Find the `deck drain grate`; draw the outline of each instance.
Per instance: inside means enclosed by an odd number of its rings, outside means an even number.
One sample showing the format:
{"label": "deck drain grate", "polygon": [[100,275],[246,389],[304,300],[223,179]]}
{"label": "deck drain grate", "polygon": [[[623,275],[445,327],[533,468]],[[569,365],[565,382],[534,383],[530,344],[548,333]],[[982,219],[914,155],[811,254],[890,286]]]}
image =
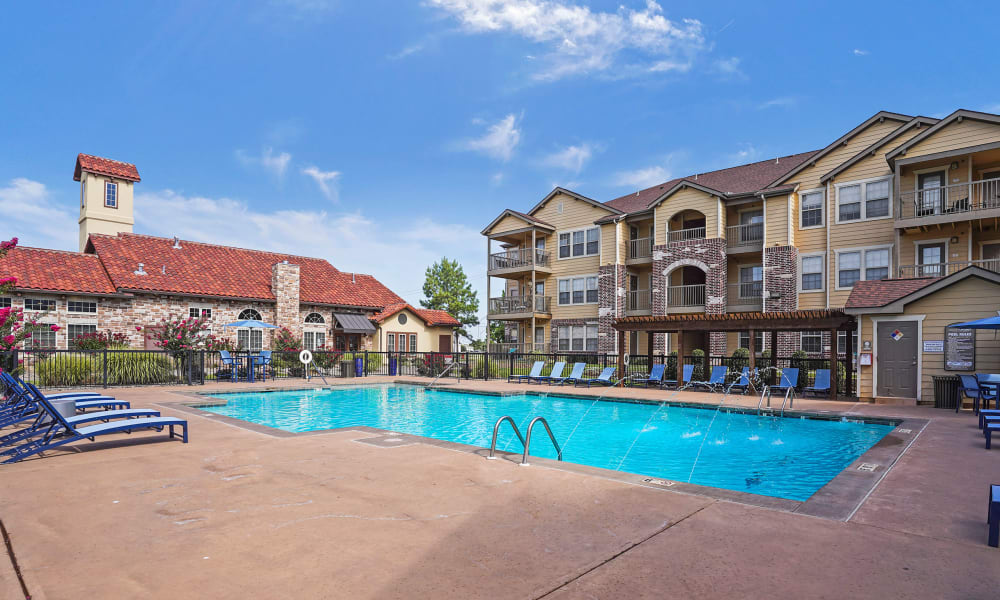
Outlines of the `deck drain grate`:
{"label": "deck drain grate", "polygon": [[646,483],[650,483],[656,485],[668,487],[675,485],[675,482],[660,479],[648,478],[644,478],[642,481]]}
{"label": "deck drain grate", "polygon": [[896,432],[902,434],[908,434],[912,433],[912,429],[908,429],[898,428],[897,427]]}
{"label": "deck drain grate", "polygon": [[872,472],[877,469],[879,465],[872,463],[863,463],[857,467],[857,470],[867,472]]}

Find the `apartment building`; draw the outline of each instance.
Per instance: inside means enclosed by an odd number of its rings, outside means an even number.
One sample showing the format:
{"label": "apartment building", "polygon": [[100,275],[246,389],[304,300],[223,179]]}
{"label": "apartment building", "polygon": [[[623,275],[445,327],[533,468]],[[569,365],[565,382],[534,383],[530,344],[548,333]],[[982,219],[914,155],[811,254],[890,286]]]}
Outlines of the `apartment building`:
{"label": "apartment building", "polygon": [[[924,284],[976,266],[991,274],[1000,270],[1000,116],[961,109],[942,119],[880,111],[821,149],[676,179],[615,199],[600,201],[558,187],[525,213],[507,208],[481,232],[488,238],[489,321],[504,321],[509,345],[521,350],[616,352],[618,342],[611,322],[623,316],[845,308],[863,311],[874,289],[864,283],[865,296],[851,308],[848,301],[858,282],[909,280]],[[782,332],[777,338],[779,356],[799,350],[818,356],[834,342],[843,353],[846,339],[830,340],[828,333]],[[745,334],[713,332],[686,335],[684,348],[700,348],[712,354],[726,354],[749,344]],[[653,337],[654,353],[669,352],[677,342],[660,333]],[[872,346],[873,327],[859,327],[855,348]],[[631,353],[647,352],[645,336],[634,336],[625,343]],[[883,285],[876,293],[888,297],[916,286]]]}

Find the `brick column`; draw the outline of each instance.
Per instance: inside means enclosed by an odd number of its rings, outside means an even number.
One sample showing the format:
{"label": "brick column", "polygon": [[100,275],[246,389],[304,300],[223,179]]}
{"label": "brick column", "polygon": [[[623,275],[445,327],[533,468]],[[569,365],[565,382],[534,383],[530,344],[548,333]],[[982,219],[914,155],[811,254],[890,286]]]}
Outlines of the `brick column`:
{"label": "brick column", "polygon": [[[765,287],[768,297],[764,299],[764,312],[780,312],[798,310],[798,249],[793,246],[772,246],[764,249],[764,269]],[[776,356],[787,357],[799,349],[800,341],[798,332],[780,332],[777,337],[778,348]]]}
{"label": "brick column", "polygon": [[[653,250],[653,267],[654,287],[659,290],[654,296],[654,314],[666,314],[666,289],[669,284],[668,274],[678,268],[689,266],[697,268],[705,272],[705,314],[724,314],[727,309],[727,259],[725,238],[708,238],[668,243],[664,246],[656,246]],[[708,350],[709,354],[724,354],[726,350],[726,334],[722,332],[710,332]],[[660,340],[658,352],[662,351],[664,341]]]}
{"label": "brick column", "polygon": [[599,336],[598,347],[600,352],[607,353],[617,352],[615,331],[612,326],[615,319],[624,316],[627,299],[626,294],[626,275],[624,265],[604,265],[599,268],[598,282],[599,298],[599,307],[598,318]]}
{"label": "brick column", "polygon": [[283,261],[272,266],[272,292],[276,298],[275,321],[276,326],[288,328],[297,337],[302,337],[302,324],[300,316],[300,266]]}

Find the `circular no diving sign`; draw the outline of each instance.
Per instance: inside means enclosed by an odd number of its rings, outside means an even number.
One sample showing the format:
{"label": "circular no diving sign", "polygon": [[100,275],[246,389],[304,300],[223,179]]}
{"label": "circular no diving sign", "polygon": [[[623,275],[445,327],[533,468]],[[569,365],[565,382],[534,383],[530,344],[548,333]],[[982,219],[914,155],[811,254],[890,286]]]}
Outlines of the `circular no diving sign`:
{"label": "circular no diving sign", "polygon": [[300,362],[307,365],[312,362],[313,358],[312,353],[307,349],[305,349],[300,352],[299,357]]}

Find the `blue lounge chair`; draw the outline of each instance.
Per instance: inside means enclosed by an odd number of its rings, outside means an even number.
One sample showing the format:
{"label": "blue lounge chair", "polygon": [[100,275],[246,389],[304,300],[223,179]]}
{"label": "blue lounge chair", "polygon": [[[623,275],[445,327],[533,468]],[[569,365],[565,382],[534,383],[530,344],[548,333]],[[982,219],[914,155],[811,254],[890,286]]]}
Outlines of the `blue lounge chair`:
{"label": "blue lounge chair", "polygon": [[[690,384],[693,374],[694,364],[684,364],[682,371],[681,385],[684,386]],[[677,380],[663,380],[661,385],[664,387],[677,387],[678,383]]]}
{"label": "blue lounge chair", "polygon": [[705,381],[694,381],[690,382],[690,385],[696,387],[704,387],[711,391],[713,391],[722,386],[724,386],[726,376],[728,373],[728,366],[722,365],[713,366],[709,379]]}
{"label": "blue lounge chair", "polygon": [[238,381],[238,362],[231,356],[229,351],[225,350],[220,350],[219,353],[222,366],[229,369],[228,374],[222,369],[217,370],[217,378],[223,378],[228,376],[229,379],[234,382]]}
{"label": "blue lounge chair", "polygon": [[[19,381],[20,389],[16,398],[0,412],[0,428],[6,427],[27,421],[36,417],[41,410],[38,404],[38,396],[52,401],[38,391],[36,395],[32,390],[38,390],[32,385]],[[99,408],[105,410],[129,409],[131,403],[104,396],[84,396],[79,399],[65,396],[57,399],[62,400],[74,400],[75,411],[82,412],[92,408]]]}
{"label": "blue lounge chair", "polygon": [[[4,383],[7,388],[8,394],[4,401],[3,408],[15,403],[20,399],[24,397],[28,390],[24,381],[6,372],[0,372],[0,382]],[[78,399],[81,401],[103,399],[114,399],[99,393],[93,392],[65,392],[67,393],[50,394],[45,397],[51,400],[58,400],[71,398]]]}
{"label": "blue lounge chair", "polygon": [[772,392],[777,391],[787,397],[790,393],[793,400],[794,398],[794,392],[797,384],[799,372],[799,368],[793,368],[789,367],[781,370],[781,376],[778,384],[770,386]]}
{"label": "blue lounge chair", "polygon": [[831,383],[830,379],[831,373],[831,369],[817,369],[815,373],[815,378],[813,386],[807,387],[803,389],[803,393],[811,393],[816,395],[825,394],[829,394],[831,387]]}
{"label": "blue lounge chair", "polygon": [[665,364],[654,364],[652,367],[648,376],[634,375],[628,379],[631,385],[642,385],[643,387],[647,387],[651,384],[658,385],[662,384],[665,371]]}
{"label": "blue lounge chair", "polygon": [[[730,391],[735,390],[739,391],[741,393],[745,393],[750,389],[754,387],[750,376],[750,369],[748,366],[744,366],[738,379],[738,380],[728,387]],[[757,370],[754,368],[754,379],[758,378]]]}
{"label": "blue lounge chair", "polygon": [[528,375],[516,374],[508,375],[507,382],[509,383],[513,381],[523,381],[533,379],[541,376],[541,372],[544,365],[544,361],[535,361]]}
{"label": "blue lounge chair", "polygon": [[[38,397],[40,406],[51,420],[51,425],[31,438],[10,448],[0,450],[0,462],[5,464],[19,461],[23,459],[67,444],[86,439],[93,441],[99,436],[122,432],[131,432],[135,430],[152,428],[159,431],[169,427],[170,438],[175,437],[174,427],[179,426],[184,430],[181,436],[184,443],[188,443],[188,428],[187,421],[173,417],[160,417],[132,418],[79,428],[65,418],[39,393]],[[29,385],[37,393],[37,388]]]}
{"label": "blue lounge chair", "polygon": [[541,375],[536,377],[532,377],[527,381],[532,382],[546,382],[555,379],[560,379],[566,363],[563,361],[559,361],[554,364],[549,375]]}
{"label": "blue lounge chair", "polygon": [[574,364],[570,374],[565,377],[551,378],[548,380],[549,386],[556,382],[560,385],[576,380],[582,379],[586,363],[578,362]]}
{"label": "blue lounge chair", "polygon": [[616,383],[613,379],[616,369],[615,367],[605,367],[597,378],[586,378],[575,381],[573,385],[580,385],[584,384],[588,387],[593,384],[611,386]]}

